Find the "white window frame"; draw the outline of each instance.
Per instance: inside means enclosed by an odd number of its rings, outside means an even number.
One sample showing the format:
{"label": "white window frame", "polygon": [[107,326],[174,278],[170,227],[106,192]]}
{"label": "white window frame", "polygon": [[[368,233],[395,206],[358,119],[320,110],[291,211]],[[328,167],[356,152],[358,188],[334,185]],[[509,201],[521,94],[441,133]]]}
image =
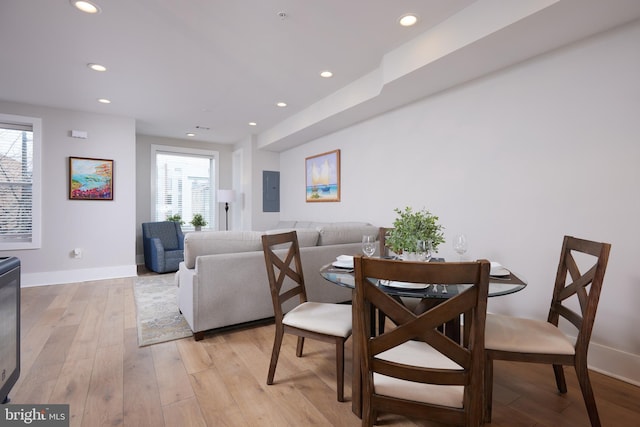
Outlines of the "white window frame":
{"label": "white window frame", "polygon": [[[204,156],[213,158],[215,163],[213,178],[215,182],[211,187],[210,199],[212,204],[211,211],[215,217],[214,219],[216,224],[215,229],[217,229],[218,218],[217,201],[216,197],[219,180],[219,174],[220,164],[218,151],[163,145],[152,144],[150,157],[151,181],[150,191],[151,195],[150,218],[156,218],[157,182],[157,170],[156,157],[158,153],[169,153],[179,155],[189,155]],[[189,218],[182,218],[186,225],[190,220]],[[210,218],[205,218],[210,224],[208,225],[214,226]]]}
{"label": "white window frame", "polygon": [[0,113],[0,122],[14,124],[31,126],[33,135],[33,152],[32,199],[32,233],[30,242],[13,242],[0,240],[0,251],[11,250],[29,250],[41,248],[42,218],[42,194],[41,190],[42,174],[41,158],[42,156],[42,119],[33,117],[4,114]]}

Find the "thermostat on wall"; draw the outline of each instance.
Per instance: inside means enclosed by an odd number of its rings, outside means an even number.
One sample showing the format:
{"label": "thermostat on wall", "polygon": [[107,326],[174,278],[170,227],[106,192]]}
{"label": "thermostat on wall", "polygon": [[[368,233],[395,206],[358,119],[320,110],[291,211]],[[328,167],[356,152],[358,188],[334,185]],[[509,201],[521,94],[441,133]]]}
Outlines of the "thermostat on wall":
{"label": "thermostat on wall", "polygon": [[72,130],[71,133],[71,137],[83,139],[87,139],[88,137],[88,132],[84,131],[76,130]]}

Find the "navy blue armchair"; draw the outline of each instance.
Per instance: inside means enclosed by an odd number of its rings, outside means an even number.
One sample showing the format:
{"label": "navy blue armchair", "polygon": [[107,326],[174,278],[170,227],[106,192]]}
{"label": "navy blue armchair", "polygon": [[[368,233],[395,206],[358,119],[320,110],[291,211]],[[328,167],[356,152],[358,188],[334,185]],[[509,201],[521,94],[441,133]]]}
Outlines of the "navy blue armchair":
{"label": "navy blue armchair", "polygon": [[143,244],[145,265],[147,269],[155,272],[162,273],[173,272],[178,270],[179,264],[184,258],[184,235],[181,229],[180,224],[176,222],[165,221],[163,222],[154,222],[142,223]]}

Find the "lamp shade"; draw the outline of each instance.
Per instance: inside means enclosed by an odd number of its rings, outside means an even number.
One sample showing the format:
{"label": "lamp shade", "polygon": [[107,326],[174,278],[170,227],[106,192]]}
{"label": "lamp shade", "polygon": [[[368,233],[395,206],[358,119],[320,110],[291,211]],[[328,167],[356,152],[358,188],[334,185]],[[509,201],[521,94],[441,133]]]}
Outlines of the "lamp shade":
{"label": "lamp shade", "polygon": [[235,190],[225,189],[219,189],[217,192],[218,203],[227,203],[235,201]]}

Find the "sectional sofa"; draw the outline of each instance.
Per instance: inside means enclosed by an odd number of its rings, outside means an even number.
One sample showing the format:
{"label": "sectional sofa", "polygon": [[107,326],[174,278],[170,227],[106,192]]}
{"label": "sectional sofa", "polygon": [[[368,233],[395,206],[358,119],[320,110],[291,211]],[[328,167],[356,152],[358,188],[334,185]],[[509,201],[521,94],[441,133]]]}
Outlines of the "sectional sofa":
{"label": "sectional sofa", "polygon": [[273,317],[273,309],[262,249],[261,236],[266,233],[277,233],[295,229],[298,235],[306,287],[309,300],[324,302],[343,302],[351,300],[351,291],[328,282],[320,276],[319,271],[322,266],[332,262],[339,256],[361,253],[361,241],[364,234],[378,234],[378,227],[362,222],[339,222],[329,223],[288,221],[279,223],[277,229],[266,231],[204,231],[185,234],[184,243],[184,260],[180,265],[177,275],[179,308],[194,333],[195,340],[203,339],[205,331],[217,329]]}

